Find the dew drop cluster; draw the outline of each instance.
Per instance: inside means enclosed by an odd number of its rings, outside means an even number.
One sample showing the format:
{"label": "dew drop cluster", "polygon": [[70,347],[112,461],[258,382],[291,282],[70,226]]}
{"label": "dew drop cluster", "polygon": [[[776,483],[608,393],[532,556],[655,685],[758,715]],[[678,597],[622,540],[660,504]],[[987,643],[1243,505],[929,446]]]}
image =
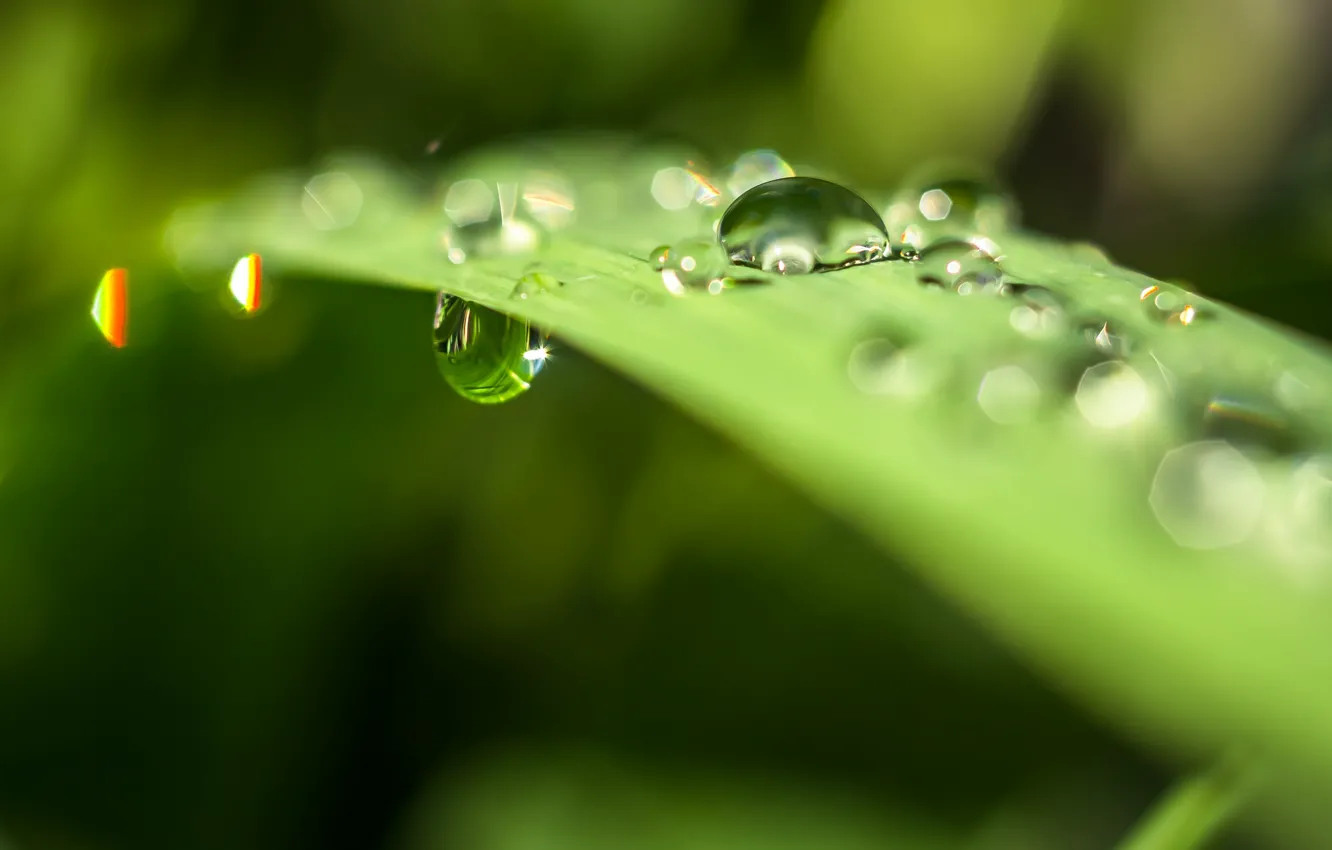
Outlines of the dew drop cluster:
{"label": "dew drop cluster", "polygon": [[[480,162],[446,173],[431,196],[441,279],[486,262],[485,273],[510,275],[513,309],[537,315],[587,283],[546,261],[549,249],[563,238],[622,251],[643,286],[634,301],[744,296],[744,288],[822,284],[820,298],[834,298],[838,280],[856,279],[855,297],[878,285],[866,309],[892,325],[848,338],[839,367],[847,391],[884,416],[907,410],[939,421],[938,437],[972,445],[1053,433],[1124,460],[1142,476],[1139,497],[1163,536],[1184,549],[1262,552],[1304,576],[1332,574],[1332,390],[1318,369],[1231,349],[1232,313],[1185,285],[1138,278],[1112,267],[1103,250],[1091,244],[1046,245],[1046,253],[1065,252],[1062,267],[1022,259],[1019,205],[986,173],[957,169],[916,172],[889,194],[863,193],[791,163],[772,150],[755,150],[718,169],[688,155],[607,151],[591,174],[534,159],[534,166]],[[432,340],[438,371],[464,399],[488,405],[526,393],[553,356],[548,332],[499,308],[440,293],[434,315]],[[336,236],[374,224],[378,189],[342,167],[305,179],[292,205],[311,231]],[[113,268],[97,287],[92,317],[111,346],[128,344],[128,272]],[[235,310],[249,316],[266,306],[270,293],[258,253],[236,260],[226,290]],[[854,271],[891,263],[892,275]]]}

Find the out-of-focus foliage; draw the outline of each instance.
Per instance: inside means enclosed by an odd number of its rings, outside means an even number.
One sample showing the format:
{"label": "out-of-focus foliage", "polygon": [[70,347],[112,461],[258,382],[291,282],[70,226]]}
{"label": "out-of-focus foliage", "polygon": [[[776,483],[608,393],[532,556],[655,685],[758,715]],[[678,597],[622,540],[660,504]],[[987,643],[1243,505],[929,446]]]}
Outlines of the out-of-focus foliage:
{"label": "out-of-focus foliage", "polygon": [[[869,4],[861,2],[405,3],[123,2],[10,3],[0,10],[0,675],[0,828],[16,849],[386,847],[437,774],[453,779],[443,807],[509,799],[541,838],[559,836],[538,784],[576,785],[581,763],[544,757],[548,746],[609,752],[618,801],[645,786],[670,801],[717,789],[740,813],[697,818],[699,835],[751,835],[753,782],[788,789],[790,820],[826,821],[829,844],[862,828],[889,841],[898,811],[923,832],[986,847],[1104,848],[1140,813],[1169,771],[1052,691],[849,531],[674,411],[567,351],[531,396],[498,411],[473,408],[446,393],[426,353],[428,297],[279,281],[272,307],[251,322],[234,322],[209,294],[188,292],[160,252],[160,225],[178,204],[224,191],[260,169],[310,163],[328,149],[361,146],[429,171],[462,150],[517,132],[596,126],[683,137],[725,155],[761,144],[865,181],[889,181],[926,156],[955,151],[997,158],[1037,228],[1104,241],[1113,255],[1325,335],[1331,164],[1318,2],[1048,2]],[[106,351],[87,319],[92,287],[115,264],[130,267],[135,294],[130,349]],[[525,770],[497,781],[463,769],[523,743],[539,744]]]}

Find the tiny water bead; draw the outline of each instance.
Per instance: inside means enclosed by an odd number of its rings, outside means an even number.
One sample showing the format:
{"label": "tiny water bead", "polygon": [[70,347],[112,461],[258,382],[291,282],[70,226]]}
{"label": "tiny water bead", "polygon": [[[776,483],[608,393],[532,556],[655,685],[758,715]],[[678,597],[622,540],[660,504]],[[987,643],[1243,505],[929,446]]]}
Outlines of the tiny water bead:
{"label": "tiny water bead", "polygon": [[654,249],[649,256],[649,261],[654,271],[660,271],[665,268],[671,260],[671,246],[667,244],[663,244]]}
{"label": "tiny water bead", "polygon": [[728,266],[726,255],[716,243],[709,240],[692,240],[669,246],[660,246],[649,258],[654,270],[660,272],[663,285],[672,295],[682,295],[689,290],[706,291],[712,294],[718,294],[731,285],[731,279],[727,276]]}
{"label": "tiny water bead", "polygon": [[107,341],[116,348],[123,348],[127,343],[128,309],[128,271],[122,268],[115,268],[104,273],[95,294],[91,314],[99,330]]}
{"label": "tiny water bead", "polygon": [[1199,318],[1207,315],[1207,309],[1197,303],[1198,299],[1194,294],[1181,289],[1153,284],[1143,289],[1139,294],[1139,298],[1147,315],[1160,321],[1188,326],[1195,324]]}
{"label": "tiny water bead", "polygon": [[947,240],[932,244],[920,251],[918,259],[912,261],[917,275],[917,280],[923,285],[951,289],[965,295],[986,292],[1000,294],[998,288],[1002,278],[1002,273],[997,263],[987,254],[969,242],[958,240]]}
{"label": "tiny water bead", "polygon": [[235,301],[247,315],[259,310],[263,303],[262,261],[259,255],[251,253],[241,258],[233,268],[229,283],[229,291]]}
{"label": "tiny water bead", "polygon": [[513,291],[510,296],[520,299],[524,299],[541,294],[555,291],[563,286],[563,282],[552,275],[541,272],[530,272],[519,279]]}
{"label": "tiny water bead", "polygon": [[441,292],[437,298],[434,322],[434,344],[437,366],[444,379],[464,398],[484,405],[505,402],[526,391],[545,365],[550,353],[544,335],[527,322]]}
{"label": "tiny water bead", "polygon": [[863,198],[839,184],[811,177],[788,177],[765,182],[748,190],[733,202],[720,221],[719,238],[731,263],[781,274],[802,274],[825,271],[882,259],[888,247],[888,237],[881,218]]}

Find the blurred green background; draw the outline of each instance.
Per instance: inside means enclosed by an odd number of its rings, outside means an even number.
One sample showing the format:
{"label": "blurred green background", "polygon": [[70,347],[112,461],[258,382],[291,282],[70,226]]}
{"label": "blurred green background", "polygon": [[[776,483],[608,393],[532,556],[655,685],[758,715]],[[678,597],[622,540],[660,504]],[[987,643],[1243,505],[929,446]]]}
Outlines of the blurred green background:
{"label": "blurred green background", "polygon": [[[500,850],[619,848],[1103,848],[1121,835],[1181,766],[1065,700],[892,562],[724,441],[575,352],[560,348],[535,392],[499,409],[477,408],[446,390],[427,351],[429,296],[312,281],[278,280],[272,306],[254,321],[238,321],[174,272],[161,251],[162,224],[178,205],[218,195],[270,167],[311,167],[330,152],[356,148],[403,162],[427,179],[454,155],[520,134],[596,128],[692,143],[718,161],[757,145],[830,168],[867,187],[892,185],[921,160],[954,155],[991,163],[1015,190],[1032,228],[1104,245],[1114,258],[1325,337],[1332,335],[1332,136],[1328,6],[1317,0],[931,0],[633,0],[390,0],[17,2],[0,11],[0,635],[0,849],[317,847]],[[99,275],[126,265],[145,300],[125,351],[107,348],[86,314]],[[1256,846],[1243,829],[1223,846]]]}

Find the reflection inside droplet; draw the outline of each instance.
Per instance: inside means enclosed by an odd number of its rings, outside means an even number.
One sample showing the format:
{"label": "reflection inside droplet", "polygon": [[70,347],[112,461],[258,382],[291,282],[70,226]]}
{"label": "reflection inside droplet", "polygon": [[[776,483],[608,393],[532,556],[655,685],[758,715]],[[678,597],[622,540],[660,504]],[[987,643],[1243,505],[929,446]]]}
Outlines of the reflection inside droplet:
{"label": "reflection inside droplet", "polygon": [[487,404],[505,402],[526,391],[549,359],[550,351],[544,336],[527,322],[441,292],[437,298],[434,323],[434,343],[437,365],[442,376],[464,398],[478,403]]}
{"label": "reflection inside droplet", "polygon": [[1265,481],[1253,462],[1237,449],[1224,441],[1212,440],[1188,444],[1168,452],[1159,465],[1152,484],[1149,503],[1160,525],[1180,546],[1196,549],[1213,549],[1235,545],[1247,539],[1253,532],[1262,513],[1266,490]]}
{"label": "reflection inside droplet", "polygon": [[1085,371],[1079,381],[1075,396],[1075,404],[1086,421],[1098,428],[1109,429],[1123,427],[1139,419],[1147,409],[1149,401],[1149,391],[1146,383],[1140,374],[1128,364],[1117,361],[1108,361],[1093,366]]}
{"label": "reflection inside droplet", "polygon": [[1000,424],[1013,424],[1026,421],[1031,418],[1040,399],[1041,391],[1035,379],[1022,366],[1008,365],[991,370],[982,379],[976,399],[983,412],[993,421]]}

